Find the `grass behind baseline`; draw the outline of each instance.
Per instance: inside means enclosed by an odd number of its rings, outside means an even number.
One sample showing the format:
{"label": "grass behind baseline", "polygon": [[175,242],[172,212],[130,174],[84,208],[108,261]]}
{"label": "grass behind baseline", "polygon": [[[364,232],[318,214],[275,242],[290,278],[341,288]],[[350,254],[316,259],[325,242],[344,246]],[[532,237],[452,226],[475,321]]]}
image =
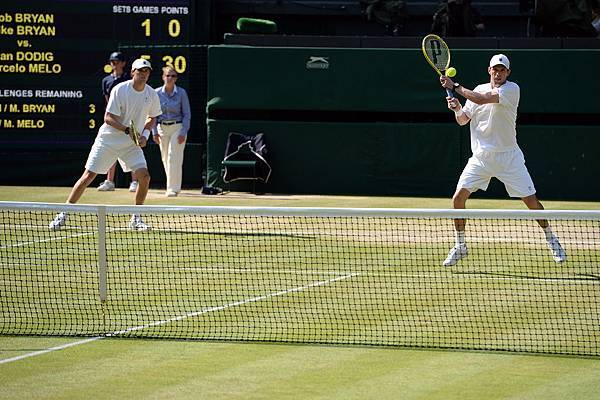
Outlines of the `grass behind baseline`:
{"label": "grass behind baseline", "polygon": [[[164,190],[150,189],[146,204],[153,205],[216,205],[239,206],[326,207],[438,208],[444,209],[452,207],[451,197],[453,193],[448,193],[448,198],[354,196],[291,195],[274,194],[256,195],[245,193],[233,193],[213,196],[201,194],[200,190],[184,189],[179,197],[171,198],[164,197]],[[65,202],[70,191],[71,187],[32,187],[0,186],[0,201],[25,201],[61,203]],[[126,189],[118,189],[113,192],[99,192],[93,187],[89,187],[81,198],[80,203],[85,204],[133,204],[134,195]],[[479,198],[476,192],[467,203],[467,208],[502,209],[526,209],[525,205],[520,200],[512,199],[487,199]],[[542,200],[546,209],[567,210],[600,210],[600,202],[559,201]]]}

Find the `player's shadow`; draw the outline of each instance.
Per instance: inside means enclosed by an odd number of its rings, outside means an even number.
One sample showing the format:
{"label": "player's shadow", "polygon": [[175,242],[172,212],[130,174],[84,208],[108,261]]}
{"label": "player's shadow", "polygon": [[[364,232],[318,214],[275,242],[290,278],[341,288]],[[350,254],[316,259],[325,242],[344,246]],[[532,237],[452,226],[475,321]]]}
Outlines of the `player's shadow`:
{"label": "player's shadow", "polygon": [[513,279],[536,280],[544,280],[567,281],[600,281],[600,276],[589,274],[574,274],[574,276],[548,276],[530,275],[510,273],[479,271],[458,271],[452,273],[455,275],[472,275],[470,276],[479,275],[500,278]]}
{"label": "player's shadow", "polygon": [[309,235],[273,232],[237,232],[209,230],[192,230],[180,229],[156,228],[149,231],[156,233],[165,233],[173,235],[195,235],[218,236],[228,237],[230,236],[237,237],[235,236],[244,237],[276,237],[291,238],[307,240],[316,240],[315,236]]}

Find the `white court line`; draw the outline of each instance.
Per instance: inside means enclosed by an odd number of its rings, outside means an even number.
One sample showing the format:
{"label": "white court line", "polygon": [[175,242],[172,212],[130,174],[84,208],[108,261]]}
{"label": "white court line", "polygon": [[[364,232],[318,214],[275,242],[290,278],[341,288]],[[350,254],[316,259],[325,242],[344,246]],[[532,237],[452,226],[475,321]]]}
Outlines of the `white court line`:
{"label": "white court line", "polygon": [[[88,231],[88,232],[71,235],[55,237],[41,240],[37,240],[33,241],[25,242],[9,245],[0,246],[0,249],[4,249],[16,247],[21,247],[30,245],[38,243],[41,243],[53,241],[65,239],[69,239],[84,236],[96,235],[98,231]],[[127,228],[110,228],[112,229],[107,229],[107,233],[110,233],[125,230],[130,230]],[[45,227],[49,232],[51,232],[49,228]]]}
{"label": "white court line", "polygon": [[38,243],[41,243],[53,241],[65,239],[75,238],[76,237],[94,235],[97,233],[95,232],[87,232],[85,233],[80,233],[80,234],[64,236],[56,237],[40,240],[31,241],[27,242],[23,242],[15,244],[0,246],[0,249],[4,249],[17,247],[21,247],[30,245]]}
{"label": "white court line", "polygon": [[[9,232],[13,229],[21,229],[34,230],[47,231],[51,232],[51,231],[47,224],[43,225],[18,224],[11,225],[6,224],[0,226],[0,230],[5,230]],[[73,230],[84,230],[86,231],[90,229],[86,227],[72,225],[68,225],[68,229]]]}
{"label": "white court line", "polygon": [[79,341],[34,352],[6,359],[0,360],[0,364],[3,364],[59,350],[62,350],[71,347],[96,341],[104,338],[117,336],[151,327],[163,325],[171,322],[183,320],[192,317],[198,316],[215,311],[221,311],[228,308],[246,304],[284,295],[291,293],[298,292],[315,287],[322,286],[359,275],[358,273],[352,273],[347,275],[341,276],[323,281],[316,282],[302,286],[251,298],[234,302],[220,306],[212,307],[199,311],[189,313],[163,320],[126,329],[110,333],[105,336],[98,336]]}
{"label": "white court line", "polygon": [[6,359],[0,360],[0,364],[3,364],[12,362],[27,358],[44,354],[51,352],[65,349],[71,347],[87,343],[98,340],[104,338],[103,337],[95,337],[82,340],[75,342],[69,343],[59,346],[53,347],[46,349]]}
{"label": "white court line", "polygon": [[239,301],[220,306],[213,307],[206,309],[159,321],[119,331],[117,331],[107,335],[108,336],[115,336],[151,327],[157,326],[184,319],[201,315],[215,311],[221,311],[228,308],[246,304],[263,300],[270,298],[301,291],[315,287],[324,285],[359,275],[358,273],[349,274],[324,281],[317,282],[306,285],[269,294]]}

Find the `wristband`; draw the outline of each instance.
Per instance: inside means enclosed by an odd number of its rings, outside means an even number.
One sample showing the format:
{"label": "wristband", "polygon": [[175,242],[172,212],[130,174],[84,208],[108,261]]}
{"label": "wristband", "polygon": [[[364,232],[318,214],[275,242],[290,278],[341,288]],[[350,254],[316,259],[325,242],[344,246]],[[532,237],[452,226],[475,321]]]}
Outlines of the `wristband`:
{"label": "wristband", "polygon": [[453,111],[455,112],[455,116],[458,117],[462,116],[464,113],[464,112],[461,107],[458,111]]}
{"label": "wristband", "polygon": [[148,129],[144,129],[142,133],[142,135],[146,140],[148,139],[150,135],[150,131]]}

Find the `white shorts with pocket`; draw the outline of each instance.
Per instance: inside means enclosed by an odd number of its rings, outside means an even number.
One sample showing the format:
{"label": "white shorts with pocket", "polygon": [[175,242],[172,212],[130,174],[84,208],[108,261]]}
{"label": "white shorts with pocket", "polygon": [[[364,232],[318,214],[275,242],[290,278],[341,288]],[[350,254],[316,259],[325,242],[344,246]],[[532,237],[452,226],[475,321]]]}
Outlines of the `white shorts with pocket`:
{"label": "white shorts with pocket", "polygon": [[85,168],[90,171],[99,174],[106,174],[112,165],[118,160],[124,172],[135,171],[141,168],[147,168],[147,164],[142,149],[134,144],[130,137],[124,134],[122,135],[112,133],[97,136],[91,149],[86,163]]}
{"label": "white shorts with pocket", "polygon": [[459,179],[457,186],[457,190],[464,188],[468,190],[472,193],[480,189],[485,191],[487,188],[492,177],[495,177],[503,183],[510,197],[521,198],[535,194],[536,192],[532,179],[525,165],[525,158],[520,148],[504,152],[483,152],[477,156],[473,155],[468,161]]}

